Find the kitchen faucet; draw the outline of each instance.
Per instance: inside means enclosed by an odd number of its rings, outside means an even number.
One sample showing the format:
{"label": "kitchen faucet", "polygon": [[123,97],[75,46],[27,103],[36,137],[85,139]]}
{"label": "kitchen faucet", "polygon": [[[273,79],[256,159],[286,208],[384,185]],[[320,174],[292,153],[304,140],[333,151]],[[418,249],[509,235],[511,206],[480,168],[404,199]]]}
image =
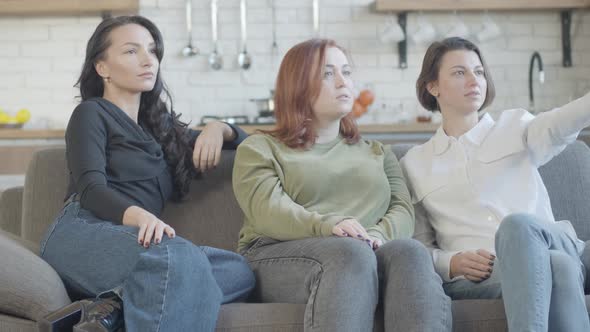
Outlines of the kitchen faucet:
{"label": "kitchen faucet", "polygon": [[538,61],[539,77],[539,81],[542,85],[544,83],[545,77],[543,69],[543,63],[539,51],[534,51],[531,57],[529,69],[529,76],[528,80],[529,86],[529,107],[531,112],[535,111],[534,95],[533,90],[533,82],[532,78],[533,70],[535,59],[539,60]]}

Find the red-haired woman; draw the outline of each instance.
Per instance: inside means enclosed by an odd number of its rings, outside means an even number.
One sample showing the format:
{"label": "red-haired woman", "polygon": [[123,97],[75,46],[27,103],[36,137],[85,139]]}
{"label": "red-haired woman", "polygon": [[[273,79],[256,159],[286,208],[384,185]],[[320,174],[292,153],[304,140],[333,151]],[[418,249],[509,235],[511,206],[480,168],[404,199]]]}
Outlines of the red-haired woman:
{"label": "red-haired woman", "polygon": [[410,239],[414,229],[414,211],[401,169],[391,149],[375,141],[361,140],[355,123],[350,114],[354,101],[351,67],[343,50],[331,40],[313,39],[294,46],[285,56],[278,74],[275,99],[277,123],[276,130],[248,137],[238,148],[233,175],[234,190],[238,201],[245,214],[245,223],[240,233],[239,250],[248,260],[257,278],[254,300],[265,302],[307,303],[304,324],[305,331],[371,331],[377,302],[382,298],[386,331],[450,331],[451,320],[450,301],[443,291],[440,278],[435,272],[428,251],[417,241]]}

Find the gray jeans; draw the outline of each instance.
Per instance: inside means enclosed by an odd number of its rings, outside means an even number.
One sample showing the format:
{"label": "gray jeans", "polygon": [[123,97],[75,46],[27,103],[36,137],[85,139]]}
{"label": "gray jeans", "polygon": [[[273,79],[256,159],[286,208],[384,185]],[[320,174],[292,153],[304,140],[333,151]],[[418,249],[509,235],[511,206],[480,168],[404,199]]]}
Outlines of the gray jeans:
{"label": "gray jeans", "polygon": [[252,300],[258,302],[273,302],[306,303],[304,322],[305,331],[372,331],[377,305],[381,302],[385,331],[451,331],[451,300],[444,293],[440,277],[435,273],[430,255],[424,246],[415,240],[407,239],[388,242],[375,252],[363,241],[350,238],[327,237],[281,242],[267,238],[260,238],[242,252],[249,262],[255,274],[257,281]]}

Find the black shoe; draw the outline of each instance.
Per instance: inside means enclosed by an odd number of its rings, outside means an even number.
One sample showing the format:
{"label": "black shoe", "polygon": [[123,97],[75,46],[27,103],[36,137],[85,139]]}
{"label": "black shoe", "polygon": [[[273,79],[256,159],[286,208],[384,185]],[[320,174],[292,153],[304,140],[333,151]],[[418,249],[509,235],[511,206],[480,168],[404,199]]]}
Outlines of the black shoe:
{"label": "black shoe", "polygon": [[81,319],[73,328],[73,332],[117,332],[124,331],[123,307],[122,302],[116,295],[104,298],[97,298],[82,304]]}
{"label": "black shoe", "polygon": [[53,332],[72,331],[73,326],[81,320],[83,306],[93,302],[90,300],[82,300],[74,302],[55,311],[39,319],[37,323],[40,332]]}
{"label": "black shoe", "polygon": [[117,332],[124,331],[124,324],[122,304],[121,300],[117,296],[106,298],[87,299],[74,302],[66,306],[39,319],[37,323],[39,332],[59,332],[84,331]]}

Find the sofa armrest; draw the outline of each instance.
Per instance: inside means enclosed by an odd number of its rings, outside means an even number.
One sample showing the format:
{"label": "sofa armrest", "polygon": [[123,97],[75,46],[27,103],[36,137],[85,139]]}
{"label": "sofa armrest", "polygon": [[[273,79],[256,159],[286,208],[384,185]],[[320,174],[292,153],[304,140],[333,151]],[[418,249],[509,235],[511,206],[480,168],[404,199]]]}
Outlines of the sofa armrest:
{"label": "sofa armrest", "polygon": [[63,283],[54,269],[36,254],[27,247],[26,241],[21,240],[7,232],[0,231],[0,287],[0,312],[6,314],[29,319],[36,321],[45,315],[70,303],[68,296]]}
{"label": "sofa armrest", "polygon": [[0,229],[13,234],[17,236],[21,235],[22,208],[23,198],[23,186],[9,188],[0,193]]}

